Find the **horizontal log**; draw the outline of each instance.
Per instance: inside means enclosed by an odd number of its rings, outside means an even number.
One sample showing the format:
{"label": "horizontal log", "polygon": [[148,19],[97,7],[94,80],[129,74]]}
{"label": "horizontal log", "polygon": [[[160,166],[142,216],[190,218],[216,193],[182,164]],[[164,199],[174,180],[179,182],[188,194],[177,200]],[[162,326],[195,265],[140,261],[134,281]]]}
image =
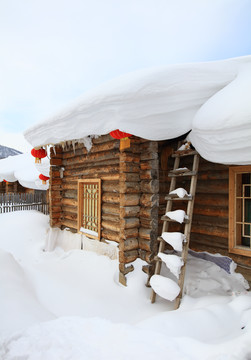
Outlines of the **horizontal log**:
{"label": "horizontal log", "polygon": [[140,186],[141,192],[144,193],[158,193],[159,189],[159,181],[157,180],[152,180],[150,181],[141,181]]}
{"label": "horizontal log", "polygon": [[144,218],[140,217],[140,227],[151,229],[157,229],[158,227],[159,220],[157,219],[148,218]]}
{"label": "horizontal log", "polygon": [[227,218],[216,216],[205,216],[207,215],[194,214],[192,223],[198,225],[203,224],[201,225],[215,226],[222,227],[228,229],[228,218],[226,217]]}
{"label": "horizontal log", "polygon": [[139,163],[140,161],[140,155],[138,154],[133,153],[121,152],[120,155],[120,162],[128,162]]}
{"label": "horizontal log", "polygon": [[154,160],[141,161],[140,164],[141,171],[142,170],[148,170],[155,169],[159,169],[159,163],[158,159],[154,159]]}
{"label": "horizontal log", "polygon": [[198,175],[198,179],[199,181],[214,180],[228,180],[229,178],[229,170],[227,169],[223,170],[213,171],[203,171],[199,170]]}
{"label": "horizontal log", "polygon": [[74,199],[69,199],[63,198],[61,201],[63,205],[78,206],[78,201]]}
{"label": "horizontal log", "polygon": [[150,170],[140,170],[140,178],[141,180],[145,180],[158,179],[158,173],[159,175],[158,169],[152,169]]}
{"label": "horizontal log", "polygon": [[150,207],[159,206],[159,195],[157,194],[151,194],[145,193],[147,194],[142,194],[140,198],[140,205],[146,207]]}
{"label": "horizontal log", "polygon": [[192,232],[195,233],[209,235],[226,238],[228,238],[228,229],[223,227],[198,224],[192,224]]}
{"label": "horizontal log", "polygon": [[140,186],[139,182],[125,182],[121,181],[120,184],[120,193],[139,193],[140,191]]}
{"label": "horizontal log", "polygon": [[120,181],[123,182],[138,182],[140,181],[140,177],[139,173],[120,173],[119,178],[120,176]]}
{"label": "horizontal log", "polygon": [[76,201],[78,197],[78,193],[77,190],[64,190],[62,196],[62,197],[72,199],[76,199]]}
{"label": "horizontal log", "polygon": [[120,206],[134,206],[139,204],[140,196],[139,194],[120,194]]}
{"label": "horizontal log", "polygon": [[148,251],[141,249],[139,249],[138,254],[139,252],[139,256],[142,260],[148,262],[146,263],[151,263],[151,257],[152,253]]}
{"label": "horizontal log", "polygon": [[137,250],[139,247],[139,243],[137,238],[130,238],[132,239],[128,239],[120,242],[119,246],[119,250],[122,251]]}
{"label": "horizontal log", "polygon": [[219,248],[227,249],[228,247],[228,238],[223,237],[219,237],[205,234],[200,234],[192,232],[191,231],[190,245],[192,248],[193,244],[196,244],[207,245],[216,249]]}
{"label": "horizontal log", "polygon": [[198,204],[212,206],[224,207],[228,207],[228,194],[210,194],[210,196],[204,195],[205,196],[196,194],[195,199],[195,206]]}
{"label": "horizontal log", "polygon": [[121,229],[120,223],[118,222],[103,220],[102,221],[102,225],[101,225],[103,229],[114,231],[118,233],[120,232],[120,227]]}
{"label": "horizontal log", "polygon": [[228,209],[227,207],[211,206],[197,204],[195,203],[193,214],[197,214],[211,216],[217,216],[227,218],[228,216]]}
{"label": "horizontal log", "polygon": [[112,174],[119,173],[119,169],[118,166],[113,165],[109,165],[109,166],[96,167],[92,167],[88,169],[84,167],[75,168],[71,170],[65,170],[64,175],[64,177],[68,177],[91,178],[102,178],[102,176],[107,174],[111,175]]}
{"label": "horizontal log", "polygon": [[[104,214],[103,212],[102,217],[102,221],[110,221],[118,223],[120,223],[120,217],[118,213],[117,215],[111,214]],[[102,224],[101,225],[102,227]]]}
{"label": "horizontal log", "polygon": [[120,229],[120,242],[123,238],[123,240],[131,238],[137,238],[138,236],[138,228],[130,228],[128,229]]}
{"label": "horizontal log", "polygon": [[61,225],[74,229],[78,230],[77,229],[77,221],[70,220],[62,218],[61,221]]}
{"label": "horizontal log", "polygon": [[84,154],[78,155],[76,155],[70,158],[63,159],[63,163],[62,161],[63,166],[67,166],[68,167],[73,166],[77,164],[81,164],[85,165],[89,164],[96,164],[97,162],[110,160],[116,158],[118,163],[119,161],[119,156],[120,154],[118,150],[112,151],[106,151],[95,153],[90,153],[83,155]]}
{"label": "horizontal log", "polygon": [[61,214],[61,206],[53,205],[50,206],[50,211],[52,214],[59,213]]}
{"label": "horizontal log", "polygon": [[102,135],[92,139],[92,141],[94,145],[103,143],[112,141],[116,141],[116,140],[112,138],[110,134],[105,134],[107,135]]}
{"label": "horizontal log", "polygon": [[120,226],[120,228],[128,229],[133,228],[138,228],[140,224],[139,218],[137,217],[131,217],[129,218],[125,218],[121,219]]}
{"label": "horizontal log", "polygon": [[120,216],[121,218],[132,217],[138,217],[140,211],[140,207],[138,206],[126,206],[124,207],[120,207]]}
{"label": "horizontal log", "polygon": [[151,251],[150,246],[150,241],[146,239],[139,238],[139,248],[143,250],[145,250],[149,252]]}
{"label": "horizontal log", "polygon": [[139,229],[139,236],[140,238],[150,240],[155,239],[157,238],[157,234],[153,229],[149,229],[141,227]]}
{"label": "horizontal log", "polygon": [[62,166],[62,158],[54,158],[54,157],[50,159],[50,166],[54,165],[61,166]]}
{"label": "horizontal log", "polygon": [[120,183],[117,181],[102,181],[101,185],[102,189],[102,192],[108,192],[119,193],[120,189]]}
{"label": "horizontal log", "polygon": [[102,202],[111,203],[119,203],[120,201],[120,195],[119,193],[111,192],[105,192],[103,193],[102,194]]}
{"label": "horizontal log", "polygon": [[128,251],[119,251],[119,262],[122,263],[126,264],[135,261],[138,257],[138,251],[136,250],[130,250]]}
{"label": "horizontal log", "polygon": [[201,194],[199,193],[208,194],[212,194],[210,193],[219,194],[228,194],[228,180],[215,181],[213,180],[210,180],[206,181],[201,181],[197,183],[196,194]]}
{"label": "horizontal log", "polygon": [[117,242],[118,244],[119,242],[119,233],[109,230],[105,229],[103,230],[102,230],[101,234],[103,239]]}
{"label": "horizontal log", "polygon": [[120,174],[121,172],[124,173],[138,173],[140,170],[139,165],[140,164],[136,163],[121,162],[120,165]]}
{"label": "horizontal log", "polygon": [[[89,153],[96,153],[100,152],[113,150],[115,149],[119,149],[119,141],[116,141],[112,140],[107,142],[97,144],[96,143],[94,147],[93,145]],[[80,145],[80,147],[76,147],[75,153],[72,148],[69,150],[65,150],[63,153],[63,158],[66,159],[77,156],[86,155],[88,152],[84,146],[85,145]]]}
{"label": "horizontal log", "polygon": [[140,210],[140,215],[139,213],[140,218],[151,218],[158,219],[158,207],[141,207]]}
{"label": "horizontal log", "polygon": [[64,181],[62,181],[62,189],[65,190],[77,190],[78,188],[78,184],[77,180],[75,181],[68,181],[68,179],[64,179]]}
{"label": "horizontal log", "polygon": [[66,212],[62,212],[62,218],[69,220],[72,220],[77,221],[77,213]]}
{"label": "horizontal log", "polygon": [[62,206],[62,212],[67,212],[76,213],[78,212],[78,208],[77,206],[63,205]]}
{"label": "horizontal log", "polygon": [[119,215],[120,213],[120,208],[118,204],[109,204],[106,203],[102,204],[102,215],[105,214],[110,214]]}

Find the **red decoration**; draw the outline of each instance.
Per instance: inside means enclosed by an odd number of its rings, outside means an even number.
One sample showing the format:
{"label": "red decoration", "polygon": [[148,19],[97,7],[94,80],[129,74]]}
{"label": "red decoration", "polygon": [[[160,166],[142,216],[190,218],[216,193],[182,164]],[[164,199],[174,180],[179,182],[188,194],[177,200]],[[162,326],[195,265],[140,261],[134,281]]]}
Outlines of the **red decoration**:
{"label": "red decoration", "polygon": [[123,132],[121,131],[117,129],[118,130],[115,130],[111,132],[110,133],[111,136],[116,139],[120,139],[127,138],[133,135],[125,132]]}
{"label": "red decoration", "polygon": [[47,156],[47,154],[46,150],[42,148],[38,149],[33,148],[31,151],[31,155],[35,157],[35,163],[41,163],[41,158],[43,158]]}
{"label": "red decoration", "polygon": [[42,183],[45,184],[46,184],[46,181],[49,180],[49,177],[46,176],[42,174],[40,174],[39,177],[40,180],[42,180]]}
{"label": "red decoration", "polygon": [[121,140],[120,141],[120,149],[121,151],[125,149],[130,147],[130,141],[129,137],[133,135],[131,134],[120,131],[118,129],[111,132],[110,133],[110,134],[113,138]]}

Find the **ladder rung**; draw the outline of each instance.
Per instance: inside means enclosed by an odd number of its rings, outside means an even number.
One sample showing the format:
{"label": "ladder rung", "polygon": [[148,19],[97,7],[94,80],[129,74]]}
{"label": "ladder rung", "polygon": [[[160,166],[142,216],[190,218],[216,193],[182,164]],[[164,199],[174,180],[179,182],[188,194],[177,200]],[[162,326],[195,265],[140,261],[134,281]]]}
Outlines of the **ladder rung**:
{"label": "ladder rung", "polygon": [[[171,222],[180,223],[178,221],[171,219],[168,217],[164,215],[164,216],[161,217],[161,220]],[[190,220],[185,218],[184,217],[183,223],[187,224],[188,222],[189,224]]]}
{"label": "ladder rung", "polygon": [[191,149],[186,149],[188,150],[182,150],[178,151],[180,150],[174,152],[172,155],[172,157],[182,157],[187,156],[196,155],[199,153],[195,150]]}
{"label": "ladder rung", "polygon": [[171,172],[167,175],[170,177],[178,177],[189,176],[193,176],[197,175],[197,172],[195,171],[188,171],[186,172],[177,173]]}
{"label": "ladder rung", "polygon": [[165,199],[166,200],[183,201],[181,200],[188,201],[192,201],[193,197],[191,196],[185,196],[182,198],[179,197],[175,194],[171,195],[173,194],[170,195],[170,194],[166,196]]}

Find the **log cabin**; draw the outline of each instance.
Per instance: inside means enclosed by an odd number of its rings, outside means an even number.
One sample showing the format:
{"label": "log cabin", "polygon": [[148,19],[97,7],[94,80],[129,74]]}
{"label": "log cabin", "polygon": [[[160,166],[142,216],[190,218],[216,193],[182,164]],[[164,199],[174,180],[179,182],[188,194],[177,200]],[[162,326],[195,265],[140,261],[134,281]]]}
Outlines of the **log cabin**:
{"label": "log cabin", "polygon": [[[165,213],[166,196],[169,190],[168,170],[172,167],[172,152],[177,149],[178,140],[190,131],[189,140],[201,156],[191,232],[190,247],[197,251],[205,251],[229,256],[238,264],[238,270],[251,282],[251,215],[250,203],[251,173],[250,122],[251,116],[250,101],[243,95],[251,84],[250,72],[251,60],[251,56],[209,63],[188,64],[141,72],[118,80],[87,94],[75,104],[54,117],[27,130],[25,134],[26,139],[36,148],[52,145],[50,155],[50,224],[52,228],[69,229],[73,232],[81,233],[97,241],[113,241],[118,243],[120,279],[121,283],[126,284],[126,274],[134,269],[132,264],[138,257],[147,263],[143,270],[152,276],[157,246],[157,238],[161,233],[161,216]],[[116,129],[130,133],[130,146],[120,148],[120,141],[109,134]],[[179,187],[186,188],[186,179],[180,178]],[[187,159],[187,168],[191,165]],[[241,102],[239,96],[242,92]]]}
{"label": "log cabin", "polygon": [[[166,202],[165,197],[168,193],[170,179],[167,174],[173,165],[172,152],[177,149],[178,140],[156,141],[151,141],[132,136],[130,148],[120,151],[120,141],[113,138],[108,134],[94,139],[91,151],[87,151],[83,144],[71,145],[64,147],[56,144],[55,151],[51,149],[51,165],[49,194],[50,202],[50,226],[62,229],[68,228],[73,232],[82,232],[86,235],[99,241],[111,240],[118,243],[119,251],[119,265],[121,282],[125,283],[124,276],[128,271],[134,269],[130,265],[139,257],[149,265],[143,268],[151,275],[153,260],[157,250],[157,238],[161,233],[162,224],[161,219],[165,212]],[[238,270],[251,282],[251,259],[250,228],[245,230],[246,226],[251,227],[249,193],[251,185],[251,166],[231,166],[213,163],[200,157],[199,170],[192,224],[190,247],[196,251],[205,251],[231,257],[238,264]],[[90,201],[96,202],[97,207],[93,214],[89,213],[88,205],[84,203],[84,199],[89,190],[90,196]],[[183,178],[178,182],[178,187],[187,188],[187,180]],[[187,159],[183,165],[191,169],[191,161]],[[178,205],[180,210],[183,204],[181,200]],[[241,231],[244,224],[244,235]],[[245,188],[244,195],[241,189]],[[63,167],[63,177],[61,171]]]}

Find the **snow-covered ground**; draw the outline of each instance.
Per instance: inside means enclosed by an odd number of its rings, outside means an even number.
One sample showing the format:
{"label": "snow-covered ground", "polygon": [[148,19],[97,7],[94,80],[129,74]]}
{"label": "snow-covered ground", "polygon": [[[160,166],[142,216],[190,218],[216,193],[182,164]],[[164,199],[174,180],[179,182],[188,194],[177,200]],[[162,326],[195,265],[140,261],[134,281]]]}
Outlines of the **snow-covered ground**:
{"label": "snow-covered ground", "polygon": [[246,291],[245,282],[241,276],[236,274],[230,275],[213,263],[190,256],[187,268],[186,293],[179,310],[171,312],[172,304],[158,297],[155,304],[150,303],[150,289],[145,287],[146,276],[141,270],[143,262],[139,260],[135,262],[135,271],[127,275],[128,286],[124,287],[118,283],[118,261],[89,251],[73,250],[66,252],[58,247],[52,252],[44,252],[46,235],[49,226],[48,217],[34,211],[0,214],[0,360],[7,360],[81,360],[85,359],[92,360],[164,359],[181,360],[189,359],[246,360],[251,359],[251,293]]}

